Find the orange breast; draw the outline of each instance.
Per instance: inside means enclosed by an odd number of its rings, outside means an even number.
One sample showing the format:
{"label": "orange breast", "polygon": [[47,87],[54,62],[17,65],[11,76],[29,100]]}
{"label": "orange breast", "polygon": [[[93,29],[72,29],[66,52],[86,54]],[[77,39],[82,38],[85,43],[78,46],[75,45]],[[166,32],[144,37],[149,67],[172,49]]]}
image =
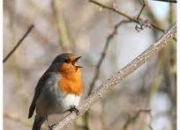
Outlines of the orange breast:
{"label": "orange breast", "polygon": [[58,85],[61,91],[66,94],[74,94],[78,96],[82,94],[83,88],[82,79],[81,81],[81,76],[76,74],[79,74],[77,73],[75,74],[73,74],[66,76],[68,75],[61,74],[62,77],[61,78],[58,83]]}
{"label": "orange breast", "polygon": [[58,84],[61,91],[66,94],[73,94],[78,95],[78,96],[82,94],[83,86],[82,88],[82,83],[78,82],[74,82],[66,79],[62,79],[58,82],[60,83]]}

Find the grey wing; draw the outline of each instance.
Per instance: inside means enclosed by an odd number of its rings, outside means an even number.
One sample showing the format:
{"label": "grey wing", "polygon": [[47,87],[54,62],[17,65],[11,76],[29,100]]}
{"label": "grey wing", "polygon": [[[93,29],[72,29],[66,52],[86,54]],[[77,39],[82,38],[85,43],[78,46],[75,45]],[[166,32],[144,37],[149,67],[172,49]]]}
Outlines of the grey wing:
{"label": "grey wing", "polygon": [[42,91],[44,87],[43,87],[48,80],[52,77],[52,73],[44,73],[42,77],[40,79],[37,85],[36,84],[35,92],[31,105],[29,109],[29,113],[28,118],[31,118],[33,114],[35,109],[35,105],[38,98]]}

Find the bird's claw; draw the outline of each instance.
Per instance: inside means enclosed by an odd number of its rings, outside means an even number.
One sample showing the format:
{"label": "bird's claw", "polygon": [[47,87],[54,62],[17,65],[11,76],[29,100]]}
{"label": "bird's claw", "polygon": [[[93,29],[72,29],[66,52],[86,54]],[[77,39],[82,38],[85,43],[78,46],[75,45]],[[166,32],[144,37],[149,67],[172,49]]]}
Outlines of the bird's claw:
{"label": "bird's claw", "polygon": [[53,126],[48,125],[49,130],[53,130],[52,127]]}
{"label": "bird's claw", "polygon": [[74,106],[69,109],[69,111],[72,112],[70,113],[75,112],[78,117],[79,113],[79,110]]}
{"label": "bird's claw", "polygon": [[52,125],[48,125],[49,130],[53,130],[53,127],[57,125],[58,123]]}

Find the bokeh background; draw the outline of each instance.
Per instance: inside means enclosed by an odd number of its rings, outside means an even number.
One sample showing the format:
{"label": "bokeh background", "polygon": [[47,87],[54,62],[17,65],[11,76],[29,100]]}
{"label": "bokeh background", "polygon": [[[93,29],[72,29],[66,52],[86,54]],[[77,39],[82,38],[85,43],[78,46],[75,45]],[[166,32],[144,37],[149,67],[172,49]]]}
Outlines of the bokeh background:
{"label": "bokeh background", "polygon": [[[121,21],[127,20],[126,18],[113,12],[102,8],[86,0],[3,0],[4,11],[3,22],[4,28],[4,32],[3,36],[4,42],[3,48],[4,58],[16,44],[18,40],[22,37],[31,24],[35,26],[31,32],[26,38],[17,50],[4,64],[4,84],[3,88],[4,98],[3,106],[4,126],[4,130],[28,130],[32,128],[33,119],[27,119],[29,107],[34,93],[34,89],[39,78],[48,67],[56,55],[65,52],[72,52],[82,56],[82,58],[79,64],[83,65],[83,79],[85,88],[82,100],[86,98],[93,78],[96,72],[96,67],[102,54],[107,38],[112,32],[116,24]],[[147,130],[151,129],[156,130],[176,130],[176,71],[176,39],[169,46],[162,50],[147,63],[141,67],[122,82],[104,98],[93,105],[88,113],[81,117],[68,129],[77,130],[137,130],[142,129]],[[118,29],[117,33],[109,43],[105,58],[100,67],[99,76],[95,83],[93,91],[99,86],[109,77],[127,64],[146,49],[157,40],[164,33],[156,29],[147,27],[139,31],[135,29],[137,23],[131,22],[122,24]],[[145,1],[146,5],[141,15],[142,20],[153,23],[165,30],[169,28],[176,20],[176,4],[154,1]],[[113,8],[117,8],[118,10],[127,14],[133,18],[136,18],[142,8],[143,0],[98,0],[98,2]],[[44,124],[42,129],[47,129],[47,124],[55,123],[61,120],[64,115],[51,116],[48,122]]]}

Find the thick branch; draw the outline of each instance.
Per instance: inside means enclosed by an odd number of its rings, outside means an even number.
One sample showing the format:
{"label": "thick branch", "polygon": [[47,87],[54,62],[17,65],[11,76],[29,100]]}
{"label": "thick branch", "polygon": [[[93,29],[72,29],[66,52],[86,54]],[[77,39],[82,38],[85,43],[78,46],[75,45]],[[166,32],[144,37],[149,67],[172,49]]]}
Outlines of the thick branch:
{"label": "thick branch", "polygon": [[[158,52],[163,48],[169,44],[171,40],[175,37],[176,37],[177,29],[176,22],[157,42],[152,45],[145,51],[137,57],[131,62],[107,80],[96,90],[79,106],[79,116],[81,116],[96,102],[106,95],[110,90],[114,88],[115,84],[116,85],[125,78],[132,73],[138,68],[146,62]],[[58,130],[69,127],[77,117],[75,113],[72,113],[67,116],[60,122],[52,127],[53,130]]]}
{"label": "thick branch", "polygon": [[34,25],[31,25],[26,32],[22,37],[17,43],[15,47],[11,50],[3,60],[3,63],[5,63],[15,51],[23,41],[28,35],[31,31],[33,29]]}

